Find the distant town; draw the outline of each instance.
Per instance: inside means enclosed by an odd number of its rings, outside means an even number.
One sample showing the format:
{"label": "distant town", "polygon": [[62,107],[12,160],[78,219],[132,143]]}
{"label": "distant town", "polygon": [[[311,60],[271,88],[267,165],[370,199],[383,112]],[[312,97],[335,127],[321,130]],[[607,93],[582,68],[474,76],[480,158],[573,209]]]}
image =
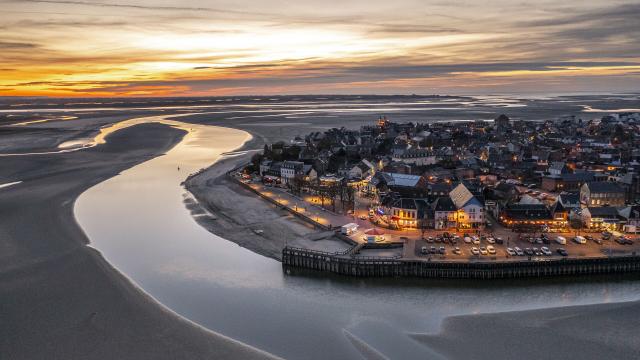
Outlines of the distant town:
{"label": "distant town", "polygon": [[396,123],[383,116],[358,130],[337,128],[296,137],[288,143],[282,142],[266,145],[243,170],[242,181],[256,191],[319,226],[337,229],[357,243],[370,244],[401,243],[405,249],[386,253],[399,257],[445,258],[488,255],[495,259],[522,256],[596,256],[635,252],[633,236],[640,228],[640,113],[618,113],[587,122],[574,115],[544,122],[512,121],[507,115],[500,115],[493,121],[471,121],[424,123]]}

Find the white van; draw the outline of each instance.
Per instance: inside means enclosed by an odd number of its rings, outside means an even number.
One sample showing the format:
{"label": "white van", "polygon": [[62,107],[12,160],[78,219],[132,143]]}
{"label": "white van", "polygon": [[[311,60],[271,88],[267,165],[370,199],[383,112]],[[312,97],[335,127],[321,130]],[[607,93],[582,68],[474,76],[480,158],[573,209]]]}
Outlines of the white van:
{"label": "white van", "polygon": [[348,223],[350,224],[343,225],[341,228],[341,233],[348,236],[356,232],[358,228],[358,225],[354,223]]}
{"label": "white van", "polygon": [[557,236],[555,240],[558,244],[565,245],[566,245],[567,241],[563,236]]}
{"label": "white van", "polygon": [[577,236],[573,239],[576,243],[581,244],[585,244],[587,241],[585,237],[579,236]]}

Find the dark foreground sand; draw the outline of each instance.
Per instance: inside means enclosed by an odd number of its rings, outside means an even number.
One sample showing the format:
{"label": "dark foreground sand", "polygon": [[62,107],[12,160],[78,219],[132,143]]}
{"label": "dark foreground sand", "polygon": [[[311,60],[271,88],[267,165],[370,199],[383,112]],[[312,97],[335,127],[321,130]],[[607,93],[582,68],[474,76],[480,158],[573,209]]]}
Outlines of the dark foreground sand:
{"label": "dark foreground sand", "polygon": [[58,155],[0,158],[0,170],[5,179],[19,178],[24,183],[0,190],[0,358],[4,359],[212,359],[267,358],[266,354],[222,336],[203,329],[171,313],[132,284],[108,264],[98,252],[87,246],[88,240],[73,217],[73,202],[84,190],[117,174],[121,171],[165,152],[183,137],[182,131],[158,124],[145,124],[121,131],[111,136],[107,144],[78,152]]}
{"label": "dark foreground sand", "polygon": [[636,302],[568,307],[528,311],[453,317],[446,319],[442,326],[442,332],[437,335],[411,335],[415,339],[451,359],[637,359],[640,355],[640,336],[637,331],[640,327],[640,305]]}

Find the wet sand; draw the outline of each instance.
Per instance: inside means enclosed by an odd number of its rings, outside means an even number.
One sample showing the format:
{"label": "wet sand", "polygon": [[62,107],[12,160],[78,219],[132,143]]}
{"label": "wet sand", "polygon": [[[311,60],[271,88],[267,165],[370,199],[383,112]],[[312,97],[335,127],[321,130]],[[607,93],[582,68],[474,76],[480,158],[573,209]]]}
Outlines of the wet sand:
{"label": "wet sand", "polygon": [[133,127],[111,135],[107,144],[73,153],[50,155],[1,158],[3,178],[19,179],[22,183],[0,190],[0,340],[0,353],[3,359],[154,359],[268,358],[267,354],[193,324],[172,313],[143,292],[105,261],[99,253],[86,245],[89,241],[73,217],[73,202],[84,190],[117,174],[121,171],[159,155],[168,150],[182,138],[185,132],[158,124],[146,124]]}
{"label": "wet sand", "polygon": [[636,302],[555,308],[539,310],[453,317],[444,320],[441,333],[435,335],[413,334],[413,338],[442,354],[448,359],[613,359],[630,359],[637,358],[640,347],[640,338],[637,334],[637,330],[640,326],[640,305]]}

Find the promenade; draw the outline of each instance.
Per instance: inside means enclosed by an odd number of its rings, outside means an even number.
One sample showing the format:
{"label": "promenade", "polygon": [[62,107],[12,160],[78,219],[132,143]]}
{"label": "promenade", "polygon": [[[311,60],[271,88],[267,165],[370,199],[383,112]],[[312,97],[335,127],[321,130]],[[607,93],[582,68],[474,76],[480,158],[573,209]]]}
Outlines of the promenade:
{"label": "promenade", "polygon": [[[546,233],[551,242],[547,243],[532,242],[527,239],[529,234],[515,233],[493,221],[492,228],[479,233],[471,232],[467,235],[490,236],[503,239],[503,244],[490,243],[486,240],[482,240],[478,243],[465,243],[462,239],[467,234],[463,231],[448,231],[452,235],[458,235],[461,239],[455,243],[438,241],[444,231],[432,229],[423,231],[415,229],[392,230],[380,228],[385,234],[385,244],[398,244],[402,246],[380,248],[375,246],[363,248],[348,254],[352,257],[368,258],[375,257],[422,261],[493,262],[509,262],[531,260],[548,260],[568,258],[605,258],[621,256],[634,256],[640,253],[640,239],[636,234],[630,237],[634,243],[630,245],[622,245],[612,239],[603,241],[601,245],[591,240],[585,244],[578,244],[570,240],[577,234],[586,235],[582,232]],[[358,230],[349,236],[350,242],[364,244],[364,231],[376,227],[368,218],[368,199],[356,194],[356,208],[353,214],[341,213],[340,205],[336,204],[336,213],[328,200],[323,208],[319,197],[307,194],[297,196],[282,188],[265,185],[259,182],[241,178],[236,174],[231,174],[232,178],[266,199],[285,208],[294,214],[320,228],[338,230],[343,224],[354,223],[358,225]],[[513,256],[508,253],[506,248],[515,248],[537,250],[546,247],[551,251],[551,255],[531,255]],[[495,249],[495,254],[488,253],[475,255],[472,250],[491,247]],[[553,241],[558,235],[567,238],[567,243],[562,245]],[[557,249],[567,250],[568,256],[561,255]],[[444,254],[440,253],[440,248],[444,248]],[[458,253],[453,252],[457,247]]]}

